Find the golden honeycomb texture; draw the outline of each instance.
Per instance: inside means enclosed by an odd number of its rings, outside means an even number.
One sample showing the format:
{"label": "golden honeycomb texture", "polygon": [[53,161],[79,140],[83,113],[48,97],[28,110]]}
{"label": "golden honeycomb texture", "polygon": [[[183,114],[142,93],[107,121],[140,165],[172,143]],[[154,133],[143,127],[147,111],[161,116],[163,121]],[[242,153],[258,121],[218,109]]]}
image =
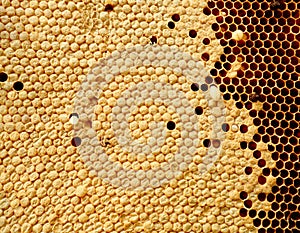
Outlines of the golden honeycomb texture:
{"label": "golden honeycomb texture", "polygon": [[[1,0],[0,5],[0,233],[13,232],[151,232],[300,232],[299,149],[299,46],[300,4],[296,1],[278,1],[260,0],[256,1],[158,0],[53,0],[47,1],[29,0]],[[107,84],[94,109],[97,118],[92,124],[109,159],[133,170],[148,170],[165,162],[178,150],[176,143],[181,131],[177,113],[162,105],[149,101],[137,106],[128,121],[133,137],[137,140],[145,140],[150,132],[149,120],[163,121],[168,129],[168,140],[155,154],[147,157],[119,154],[115,136],[111,127],[111,113],[122,91],[131,85],[136,85],[143,80],[161,80],[173,84],[183,91],[194,108],[202,130],[198,151],[184,173],[173,179],[166,185],[145,191],[125,190],[105,182],[89,169],[78,151],[82,140],[74,135],[73,127],[82,116],[74,111],[74,99],[81,84],[97,63],[118,51],[129,49],[135,45],[152,46],[175,46],[200,61],[210,75],[205,78],[205,83],[199,85],[169,69],[137,67],[117,76],[113,82]],[[212,82],[216,83],[226,106],[226,121],[220,130],[226,133],[221,152],[211,168],[202,175],[197,170],[202,168],[202,156],[210,146],[220,146],[220,141],[209,140],[211,117],[207,102],[201,93],[207,91]]]}

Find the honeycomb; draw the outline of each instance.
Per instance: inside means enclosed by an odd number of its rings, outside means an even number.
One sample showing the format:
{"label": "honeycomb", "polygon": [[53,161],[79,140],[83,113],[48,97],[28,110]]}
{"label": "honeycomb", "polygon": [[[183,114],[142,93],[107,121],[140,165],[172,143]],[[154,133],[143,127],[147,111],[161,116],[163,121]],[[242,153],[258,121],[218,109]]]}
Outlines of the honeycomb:
{"label": "honeycomb", "polygon": [[[289,0],[229,1],[185,0],[181,1],[159,0],[52,0],[48,1],[32,0],[1,0],[0,6],[0,232],[161,232],[300,232],[299,153],[299,48],[300,2]],[[148,146],[130,148],[126,141],[129,136],[135,142],[152,144]]]}

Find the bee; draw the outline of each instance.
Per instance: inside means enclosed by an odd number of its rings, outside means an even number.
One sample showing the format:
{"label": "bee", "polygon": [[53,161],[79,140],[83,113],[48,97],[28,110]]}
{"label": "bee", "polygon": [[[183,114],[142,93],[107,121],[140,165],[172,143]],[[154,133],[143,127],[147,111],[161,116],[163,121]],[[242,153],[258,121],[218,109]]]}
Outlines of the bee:
{"label": "bee", "polygon": [[271,4],[271,8],[274,9],[278,9],[282,6],[283,2],[282,0],[273,0],[273,2]]}

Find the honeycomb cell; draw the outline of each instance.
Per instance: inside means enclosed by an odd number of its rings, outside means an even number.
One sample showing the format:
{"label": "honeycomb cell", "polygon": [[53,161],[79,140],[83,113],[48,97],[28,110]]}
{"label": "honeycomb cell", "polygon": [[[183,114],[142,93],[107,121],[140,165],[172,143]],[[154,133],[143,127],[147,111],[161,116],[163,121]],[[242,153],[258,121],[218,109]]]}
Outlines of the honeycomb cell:
{"label": "honeycomb cell", "polygon": [[7,81],[8,77],[8,75],[6,73],[2,72],[0,72],[0,82],[4,82]]}
{"label": "honeycomb cell", "polygon": [[170,130],[174,130],[176,127],[176,123],[172,121],[169,121],[167,124],[167,129]]}
{"label": "honeycomb cell", "polygon": [[180,20],[180,15],[178,14],[173,14],[172,16],[172,20],[176,22],[179,22]]}
{"label": "honeycomb cell", "polygon": [[253,169],[251,168],[253,167],[246,167],[245,170],[245,174],[250,175],[251,174]]}
{"label": "honeycomb cell", "polygon": [[197,36],[197,32],[194,30],[190,30],[189,32],[189,36],[192,38],[196,38]]}
{"label": "honeycomb cell", "polygon": [[24,84],[22,82],[18,81],[14,83],[13,86],[14,90],[19,91],[20,91],[24,88]]}
{"label": "honeycomb cell", "polygon": [[175,27],[175,23],[171,21],[169,23],[168,21],[168,26],[170,29],[174,29]]}
{"label": "honeycomb cell", "polygon": [[75,138],[72,138],[71,142],[72,146],[76,147],[80,146],[81,142],[81,138],[77,137],[73,137]]}

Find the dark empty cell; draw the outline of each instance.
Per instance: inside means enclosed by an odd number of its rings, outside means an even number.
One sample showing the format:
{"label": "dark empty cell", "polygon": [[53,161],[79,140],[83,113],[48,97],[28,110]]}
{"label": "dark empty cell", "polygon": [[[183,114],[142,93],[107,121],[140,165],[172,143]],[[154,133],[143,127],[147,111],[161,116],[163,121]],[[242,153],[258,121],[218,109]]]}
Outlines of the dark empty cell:
{"label": "dark empty cell", "polygon": [[263,227],[268,227],[270,224],[270,220],[268,219],[264,219],[262,223]]}
{"label": "dark empty cell", "polygon": [[[276,217],[277,219],[281,219],[285,216],[284,215],[282,211],[277,211],[276,213]],[[279,205],[278,206],[279,208]]]}
{"label": "dark empty cell", "polygon": [[253,121],[254,125],[257,126],[261,125],[261,120],[259,118],[255,118]]}
{"label": "dark empty cell", "polygon": [[227,88],[230,93],[233,93],[235,91],[235,87],[233,85],[229,85]]}
{"label": "dark empty cell", "polygon": [[267,128],[266,132],[270,135],[273,135],[274,133],[274,128],[272,127],[268,127],[270,128]]}
{"label": "dark empty cell", "polygon": [[264,167],[266,165],[266,161],[264,159],[260,159],[258,162],[258,166],[260,167]]}
{"label": "dark empty cell", "polygon": [[260,126],[258,129],[258,133],[263,134],[265,133],[265,127],[264,126]]}
{"label": "dark empty cell", "polygon": [[203,108],[200,106],[199,106],[195,108],[195,112],[197,115],[201,115],[203,112]]}
{"label": "dark empty cell", "polygon": [[201,57],[203,59],[201,60],[208,61],[210,57],[208,53],[203,53]]}
{"label": "dark empty cell", "polygon": [[256,142],[260,142],[261,140],[261,136],[259,134],[255,134],[253,137],[253,140]]}
{"label": "dark empty cell", "polygon": [[174,29],[175,27],[175,23],[170,21],[169,23],[168,21],[168,26],[170,29]]}
{"label": "dark empty cell", "polygon": [[203,44],[208,45],[210,43],[210,39],[208,38],[204,38],[203,40]]}
{"label": "dark empty cell", "polygon": [[253,153],[254,157],[257,159],[261,157],[261,152],[257,150],[256,149]]}
{"label": "dark empty cell", "polygon": [[221,32],[216,33],[215,35],[217,39],[221,39],[223,37],[223,33]]}
{"label": "dark empty cell", "polygon": [[[289,171],[290,176],[289,174],[289,176],[294,179],[295,178],[299,177],[298,176],[298,174],[295,169],[293,170]],[[294,159],[297,160],[297,159],[298,158]],[[295,168],[295,166],[293,167]]]}
{"label": "dark empty cell", "polygon": [[274,194],[270,193],[267,195],[267,200],[270,202],[272,202],[275,198]]}
{"label": "dark empty cell", "polygon": [[286,24],[286,20],[284,18],[280,18],[278,21],[278,23],[281,27],[282,26]]}
{"label": "dark empty cell", "polygon": [[238,109],[242,109],[243,108],[243,104],[241,102],[237,102],[236,105],[236,106]]}
{"label": "dark empty cell", "polygon": [[288,209],[292,211],[294,211],[298,208],[297,207],[295,204],[291,203],[288,204]]}
{"label": "dark empty cell", "polygon": [[268,150],[271,151],[275,151],[275,147],[271,145],[268,145]]}
{"label": "dark empty cell", "polygon": [[285,186],[281,186],[280,189],[280,193],[282,194],[286,194],[288,192],[288,188]]}
{"label": "dark empty cell", "polygon": [[248,200],[244,201],[244,206],[247,208],[251,208],[252,206],[252,201],[251,200]]}
{"label": "dark empty cell", "polygon": [[203,141],[203,145],[206,147],[208,147],[212,144],[211,143],[210,139],[206,139]]}
{"label": "dark empty cell", "polygon": [[[298,191],[294,186],[290,186],[288,190],[291,195],[295,195]],[[299,182],[298,184],[298,188],[300,186]]]}
{"label": "dark empty cell", "polygon": [[[272,222],[271,226],[274,228],[278,227],[279,225],[279,221],[276,219],[275,218]],[[275,232],[278,233],[280,232]],[[278,229],[277,228],[277,230],[278,230]]]}
{"label": "dark empty cell", "polygon": [[269,168],[264,168],[262,172],[264,176],[269,176],[271,172]]}
{"label": "dark empty cell", "polygon": [[248,110],[252,109],[252,103],[248,101],[248,102],[245,103],[245,108]]}
{"label": "dark empty cell", "polygon": [[281,41],[285,40],[285,34],[283,33],[279,33],[278,35],[278,39]]}
{"label": "dark empty cell", "polygon": [[277,103],[274,103],[273,102],[275,101],[275,97],[273,96],[269,96],[268,101],[270,101],[272,103],[274,104],[272,104],[272,109],[273,111],[277,111],[281,108],[280,107]]}
{"label": "dark empty cell", "polygon": [[273,177],[277,177],[279,175],[279,171],[275,168],[273,168],[272,171],[272,175]]}
{"label": "dark empty cell", "polygon": [[291,170],[293,167],[293,163],[289,161],[285,163],[285,168],[289,170]]}
{"label": "dark empty cell", "polygon": [[104,10],[110,12],[108,11],[112,11],[114,7],[112,6],[114,5],[108,4],[106,5]]}
{"label": "dark empty cell", "polygon": [[197,34],[198,33],[194,30],[190,30],[189,32],[189,36],[192,38],[196,38]]}
{"label": "dark empty cell", "polygon": [[247,192],[243,191],[240,193],[240,198],[243,200],[247,198],[248,196]]}
{"label": "dark empty cell", "polygon": [[[242,94],[241,96],[241,100],[244,102],[248,100],[248,95],[246,94]],[[250,100],[251,100],[251,99],[250,98]]]}
{"label": "dark empty cell", "polygon": [[218,73],[219,72],[215,69],[211,69],[210,73],[212,76],[216,76]]}
{"label": "dark empty cell", "polygon": [[268,218],[271,219],[275,218],[275,213],[272,211],[268,211]]}
{"label": "dark empty cell", "polygon": [[280,205],[280,209],[283,213],[287,208],[287,204],[285,203],[281,203]]}
{"label": "dark empty cell", "polygon": [[290,88],[290,95],[294,97],[298,96],[298,90],[296,88],[292,88],[291,90]]}
{"label": "dark empty cell", "polygon": [[268,127],[270,124],[270,120],[269,119],[265,119],[262,121],[262,125],[265,125],[263,126]]}
{"label": "dark empty cell", "polygon": [[299,26],[293,26],[292,28],[292,32],[296,34],[297,33],[299,33]]}
{"label": "dark empty cell", "polygon": [[281,96],[277,96],[276,98],[276,102],[280,104],[282,104],[284,102],[284,98]]}
{"label": "dark empty cell", "polygon": [[4,82],[7,81],[8,77],[8,75],[6,73],[2,72],[0,72],[0,82]]}
{"label": "dark empty cell", "polygon": [[230,95],[231,94],[227,93],[223,95],[223,99],[225,100],[229,100],[230,99]]}
{"label": "dark empty cell", "polygon": [[295,38],[294,34],[288,34],[287,36],[287,40],[290,41],[294,41],[295,39]]}
{"label": "dark empty cell", "polygon": [[[300,196],[295,196],[292,198],[292,202],[296,204],[299,204],[300,202]],[[290,196],[289,196],[290,198],[292,197]]]}
{"label": "dark empty cell", "polygon": [[17,91],[18,91],[22,90],[24,86],[22,82],[18,81],[13,84],[13,88]]}
{"label": "dark empty cell", "polygon": [[[280,174],[282,178],[284,178],[288,177],[289,174],[287,170],[283,169],[284,170],[280,170]],[[283,168],[284,163],[280,163],[283,165],[279,167],[281,168],[279,169]]]}
{"label": "dark empty cell", "polygon": [[253,171],[252,167],[246,167],[245,170],[245,174],[249,175],[252,174],[252,169]]}
{"label": "dark empty cell", "polygon": [[282,228],[286,228],[288,226],[288,222],[286,220],[282,219],[280,222],[281,229]]}
{"label": "dark empty cell", "polygon": [[285,97],[285,102],[286,104],[290,104],[294,102],[294,99],[292,97],[288,96]]}
{"label": "dark empty cell", "polygon": [[246,217],[247,215],[247,210],[245,208],[241,208],[243,209],[240,209],[240,216],[242,217]]}
{"label": "dark empty cell", "polygon": [[230,127],[229,128],[229,124],[225,123],[223,124],[222,125],[222,129],[224,132],[228,132]]}
{"label": "dark empty cell", "polygon": [[291,47],[294,49],[299,49],[299,42],[298,41],[294,41],[291,43]]}
{"label": "dark empty cell", "polygon": [[242,8],[246,10],[251,8],[251,4],[248,2],[243,2],[243,7]]}
{"label": "dark empty cell", "polygon": [[214,31],[218,31],[219,29],[219,25],[217,23],[213,23],[212,26],[211,26]]}
{"label": "dark empty cell", "polygon": [[286,20],[288,21],[287,22],[289,26],[291,26],[295,25],[296,21],[294,20],[296,19],[290,18]]}
{"label": "dark empty cell", "polygon": [[[227,16],[225,19],[225,22],[229,24],[231,24],[233,22],[233,18],[231,16]],[[221,21],[220,23],[222,23]],[[222,16],[222,18],[223,18],[223,17]]]}
{"label": "dark empty cell", "polygon": [[279,209],[279,207],[278,203],[274,202],[273,202],[271,206],[274,211],[275,209],[275,211]]}
{"label": "dark empty cell", "polygon": [[257,111],[255,110],[251,110],[249,113],[250,116],[252,117],[256,117],[257,115]]}
{"label": "dark empty cell", "polygon": [[224,7],[224,2],[222,1],[218,1],[217,4],[216,4],[219,9],[225,8]]}
{"label": "dark empty cell", "polygon": [[175,14],[173,15],[172,16],[172,20],[176,22],[180,21],[180,15],[179,14]]}
{"label": "dark empty cell", "polygon": [[263,176],[259,176],[258,179],[258,183],[262,185],[266,183],[266,178]]}
{"label": "dark empty cell", "polygon": [[296,154],[295,153],[291,153],[290,156],[290,160],[293,162],[295,162],[298,158]]}
{"label": "dark empty cell", "polygon": [[277,136],[273,136],[272,135],[271,140],[273,144],[277,144],[279,142],[279,138]]}
{"label": "dark empty cell", "polygon": [[219,23],[223,23],[224,22],[224,18],[222,16],[218,16],[217,18],[216,16],[216,21]]}
{"label": "dark empty cell", "polygon": [[236,31],[237,29],[236,25],[234,24],[230,24],[229,26],[229,30],[232,32]]}
{"label": "dark empty cell", "polygon": [[269,135],[265,135],[262,137],[262,141],[265,143],[268,143],[270,140],[270,136]]}
{"label": "dark empty cell", "polygon": [[175,122],[171,121],[170,120],[167,124],[167,129],[172,130],[173,130],[177,127],[176,126]]}
{"label": "dark empty cell", "polygon": [[152,36],[150,40],[152,44],[156,44],[157,42],[157,37],[156,36]]}
{"label": "dark empty cell", "polygon": [[251,150],[255,150],[257,146],[256,143],[251,141],[250,143],[249,141],[248,148]]}
{"label": "dark empty cell", "polygon": [[208,89],[208,85],[206,84],[202,84],[201,87],[202,92],[203,91],[207,91]]}
{"label": "dark empty cell", "polygon": [[286,186],[289,186],[293,184],[293,180],[290,178],[286,178],[284,182]]}
{"label": "dark empty cell", "polygon": [[287,161],[289,156],[288,155],[288,154],[284,152],[285,153],[281,153],[280,155],[280,159],[284,161]]}
{"label": "dark empty cell", "polygon": [[262,219],[266,217],[266,212],[262,210],[258,212],[259,219],[260,218]]}
{"label": "dark empty cell", "polygon": [[277,112],[276,115],[276,119],[280,120],[284,118],[284,113],[280,112]]}
{"label": "dark empty cell", "polygon": [[272,32],[272,26],[268,25],[267,25],[265,26],[264,27],[264,31],[268,33]]}
{"label": "dark empty cell", "polygon": [[258,219],[255,219],[254,218],[253,223],[255,227],[259,227],[261,224],[261,220],[257,218]]}
{"label": "dark empty cell", "polygon": [[246,133],[248,131],[248,127],[245,125],[243,123],[240,127],[240,131],[243,133]]}
{"label": "dark empty cell", "polygon": [[258,198],[260,201],[264,201],[266,198],[266,194],[264,193],[260,193],[258,194]]}
{"label": "dark empty cell", "polygon": [[241,149],[246,149],[247,147],[247,142],[243,141],[241,143],[240,141],[240,145]]}
{"label": "dark empty cell", "polygon": [[[283,196],[280,194],[276,194],[276,202],[280,203],[281,202],[283,201]],[[279,187],[278,190],[279,192]],[[285,202],[286,202],[286,201],[285,200]]]}
{"label": "dark empty cell", "polygon": [[285,26],[282,27],[281,32],[282,30],[285,34],[290,33],[290,26],[285,25]]}
{"label": "dark empty cell", "polygon": [[196,92],[197,91],[199,90],[199,85],[197,83],[193,83],[191,86],[191,90]]}
{"label": "dark empty cell", "polygon": [[206,15],[210,15],[211,14],[211,10],[207,7],[206,6],[203,10],[203,13]]}
{"label": "dark empty cell", "polygon": [[289,143],[293,145],[297,145],[298,143],[298,139],[296,137],[293,137],[289,138]]}
{"label": "dark empty cell", "polygon": [[74,137],[73,139],[72,137],[71,143],[73,146],[78,147],[81,143],[81,139],[78,137]]}

